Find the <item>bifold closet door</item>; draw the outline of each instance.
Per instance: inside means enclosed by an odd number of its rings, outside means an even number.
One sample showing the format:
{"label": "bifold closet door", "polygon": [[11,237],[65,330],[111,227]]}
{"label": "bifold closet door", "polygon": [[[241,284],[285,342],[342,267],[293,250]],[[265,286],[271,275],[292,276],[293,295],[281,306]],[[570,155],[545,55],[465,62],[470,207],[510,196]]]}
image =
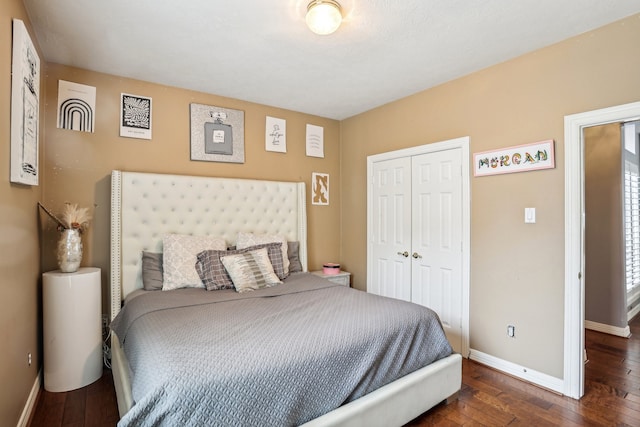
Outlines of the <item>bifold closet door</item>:
{"label": "bifold closet door", "polygon": [[368,285],[368,291],[375,294],[410,301],[411,297],[411,202],[411,161],[409,157],[376,162],[373,167],[373,209],[371,221],[373,226],[369,236],[372,250],[372,257],[369,261],[372,269],[371,281]]}
{"label": "bifold closet door", "polygon": [[462,344],[462,171],[461,149],[450,149],[412,157],[412,246],[411,301],[429,307],[438,313],[448,338],[454,349],[459,350]]}
{"label": "bifold closet door", "polygon": [[462,351],[462,270],[463,266],[462,239],[462,150],[457,148],[380,161],[373,164],[371,218],[372,229],[368,236],[371,246],[370,271],[368,291],[380,295],[414,302],[433,309],[439,315],[448,338],[455,351]]}

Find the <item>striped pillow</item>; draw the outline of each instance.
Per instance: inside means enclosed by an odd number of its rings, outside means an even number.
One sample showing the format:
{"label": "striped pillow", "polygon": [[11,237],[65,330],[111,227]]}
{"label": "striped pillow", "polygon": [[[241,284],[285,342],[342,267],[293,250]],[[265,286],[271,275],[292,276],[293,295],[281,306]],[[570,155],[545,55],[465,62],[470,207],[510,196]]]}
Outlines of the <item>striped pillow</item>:
{"label": "striped pillow", "polygon": [[237,292],[244,292],[274,286],[282,283],[275,273],[268,256],[267,249],[263,248],[239,254],[223,256],[220,259],[232,280]]}
{"label": "striped pillow", "polygon": [[266,248],[271,264],[276,275],[281,280],[287,277],[284,271],[281,247],[281,243],[270,243],[237,250],[209,250],[198,253],[195,268],[202,282],[208,290],[234,289],[232,280],[221,261],[220,258],[224,256],[233,255],[244,253],[257,249]]}

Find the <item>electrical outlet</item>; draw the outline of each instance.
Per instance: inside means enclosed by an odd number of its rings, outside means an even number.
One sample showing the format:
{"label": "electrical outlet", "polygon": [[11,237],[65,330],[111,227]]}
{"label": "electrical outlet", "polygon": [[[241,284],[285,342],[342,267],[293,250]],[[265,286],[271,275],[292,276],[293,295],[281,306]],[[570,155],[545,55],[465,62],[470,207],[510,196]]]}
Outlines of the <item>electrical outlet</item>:
{"label": "electrical outlet", "polygon": [[508,325],[507,330],[507,335],[512,338],[515,338],[515,326],[511,325]]}
{"label": "electrical outlet", "polygon": [[32,362],[32,355],[33,354],[29,353],[27,355],[27,360],[28,366],[31,366]]}

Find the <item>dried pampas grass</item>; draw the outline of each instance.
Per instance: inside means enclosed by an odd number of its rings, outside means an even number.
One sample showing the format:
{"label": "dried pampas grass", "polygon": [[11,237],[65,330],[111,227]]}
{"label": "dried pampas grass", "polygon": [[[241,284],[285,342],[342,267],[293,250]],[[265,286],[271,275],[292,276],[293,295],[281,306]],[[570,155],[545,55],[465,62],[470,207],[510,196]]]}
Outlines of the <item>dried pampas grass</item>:
{"label": "dried pampas grass", "polygon": [[87,229],[91,218],[89,214],[88,208],[79,208],[77,204],[66,203],[61,216],[61,221],[66,229],[77,229],[81,231],[81,232]]}
{"label": "dried pampas grass", "polygon": [[64,209],[60,217],[56,216],[52,212],[39,202],[38,204],[48,215],[52,219],[56,222],[58,231],[63,231],[66,229],[76,229],[82,232],[88,228],[91,217],[88,208],[79,208],[77,204],[65,203]]}

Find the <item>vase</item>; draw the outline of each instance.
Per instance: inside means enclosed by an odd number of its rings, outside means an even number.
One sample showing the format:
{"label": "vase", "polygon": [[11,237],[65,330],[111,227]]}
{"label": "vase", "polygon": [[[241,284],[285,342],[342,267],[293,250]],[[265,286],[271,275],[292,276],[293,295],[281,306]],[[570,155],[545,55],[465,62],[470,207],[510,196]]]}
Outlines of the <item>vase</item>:
{"label": "vase", "polygon": [[81,263],[83,247],[80,232],[76,229],[65,229],[63,231],[57,247],[57,258],[59,269],[63,272],[69,273],[77,271]]}

